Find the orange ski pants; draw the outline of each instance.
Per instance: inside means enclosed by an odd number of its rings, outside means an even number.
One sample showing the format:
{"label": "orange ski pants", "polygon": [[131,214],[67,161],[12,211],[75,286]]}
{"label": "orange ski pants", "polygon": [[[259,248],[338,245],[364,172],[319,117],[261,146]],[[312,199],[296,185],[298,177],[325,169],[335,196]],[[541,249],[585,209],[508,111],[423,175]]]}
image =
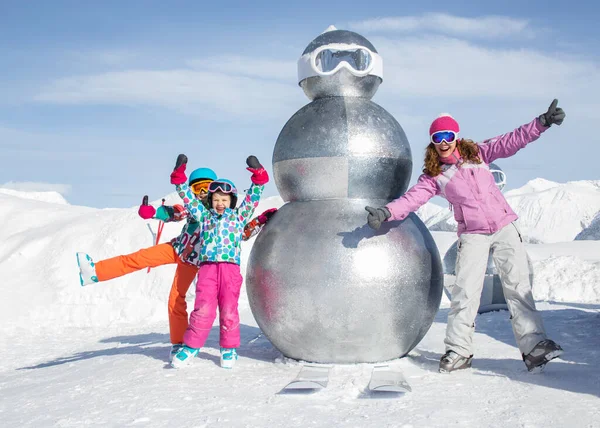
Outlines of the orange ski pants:
{"label": "orange ski pants", "polygon": [[170,291],[168,303],[168,311],[171,343],[183,343],[183,336],[188,326],[188,314],[185,296],[198,271],[198,267],[181,261],[170,243],[163,243],[126,255],[119,256],[96,262],[95,267],[98,280],[105,281],[129,274],[148,267],[155,267],[170,264],[178,264]]}

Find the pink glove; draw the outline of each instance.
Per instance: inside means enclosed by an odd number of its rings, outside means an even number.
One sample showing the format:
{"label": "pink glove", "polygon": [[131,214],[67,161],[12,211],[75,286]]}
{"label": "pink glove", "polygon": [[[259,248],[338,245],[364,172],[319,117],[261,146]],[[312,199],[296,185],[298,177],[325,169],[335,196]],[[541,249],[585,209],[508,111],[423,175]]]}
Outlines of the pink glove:
{"label": "pink glove", "polygon": [[138,213],[141,218],[147,220],[153,218],[156,212],[155,208],[153,206],[149,205],[148,204],[148,197],[146,194],[143,198],[143,199],[142,203],[139,208]]}
{"label": "pink glove", "polygon": [[171,174],[170,177],[171,184],[172,184],[176,185],[185,183],[187,181],[187,177],[185,173],[186,166],[185,162],[178,167],[175,168]]}
{"label": "pink glove", "polygon": [[252,173],[251,179],[252,183],[256,184],[257,185],[264,185],[269,182],[269,177],[267,171],[263,168],[262,167],[257,169],[255,168],[247,167],[249,168],[245,168]]}
{"label": "pink glove", "polygon": [[265,224],[273,215],[277,210],[277,208],[273,208],[265,211],[257,217],[260,224]]}

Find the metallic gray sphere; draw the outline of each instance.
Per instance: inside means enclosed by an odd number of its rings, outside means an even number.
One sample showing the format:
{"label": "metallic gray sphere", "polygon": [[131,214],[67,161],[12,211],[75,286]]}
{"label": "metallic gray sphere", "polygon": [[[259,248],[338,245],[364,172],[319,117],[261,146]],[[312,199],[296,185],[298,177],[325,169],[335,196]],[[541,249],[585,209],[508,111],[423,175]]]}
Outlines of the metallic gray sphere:
{"label": "metallic gray sphere", "polygon": [[344,69],[332,76],[324,77],[317,76],[307,78],[301,81],[300,84],[306,96],[311,100],[330,96],[359,97],[370,99],[374,96],[378,88],[382,81],[382,79],[376,76],[372,76],[358,77],[353,75],[345,70]]}
{"label": "metallic gray sphere", "polygon": [[280,133],[273,153],[273,164],[274,178],[281,197],[286,201],[344,198],[357,198],[393,200],[407,190],[412,170],[411,149],[403,129],[393,116],[380,106],[368,100],[357,98],[331,97],[315,100],[298,111],[286,124]]}
{"label": "metallic gray sphere", "polygon": [[322,363],[351,363],[384,361],[406,355],[422,338],[431,326],[441,300],[443,281],[441,262],[437,248],[430,233],[416,215],[412,214],[405,221],[385,223],[377,233],[365,225],[365,204],[380,206],[386,200],[330,200],[320,201],[293,202],[283,205],[257,237],[250,256],[246,278],[246,285],[251,309],[260,328],[275,347],[289,358]]}

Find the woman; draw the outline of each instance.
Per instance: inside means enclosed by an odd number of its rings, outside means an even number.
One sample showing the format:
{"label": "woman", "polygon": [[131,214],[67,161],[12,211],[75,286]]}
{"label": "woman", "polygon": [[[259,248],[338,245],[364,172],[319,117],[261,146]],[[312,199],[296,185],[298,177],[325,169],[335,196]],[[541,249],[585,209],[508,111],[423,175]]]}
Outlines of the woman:
{"label": "woman", "polygon": [[456,268],[457,278],[453,290],[445,340],[446,350],[440,361],[439,372],[449,372],[470,367],[473,355],[472,346],[475,319],[482,289],[489,251],[493,249],[493,258],[501,279],[504,293],[511,315],[513,331],[528,371],[541,370],[547,362],[561,354],[563,348],[547,338],[540,314],[536,309],[532,294],[526,253],[520,232],[516,223],[517,217],[496,185],[488,165],[496,159],[510,157],[536,139],[553,124],[560,125],[566,115],[554,99],[547,112],[528,123],[507,134],[477,144],[470,140],[459,138],[459,125],[450,115],[444,114],[434,120],[430,127],[430,143],[426,151],[423,173],[416,184],[401,197],[380,208],[366,207],[368,225],[377,230],[383,221],[402,220],[436,195],[446,198],[450,203],[458,224],[459,246]]}

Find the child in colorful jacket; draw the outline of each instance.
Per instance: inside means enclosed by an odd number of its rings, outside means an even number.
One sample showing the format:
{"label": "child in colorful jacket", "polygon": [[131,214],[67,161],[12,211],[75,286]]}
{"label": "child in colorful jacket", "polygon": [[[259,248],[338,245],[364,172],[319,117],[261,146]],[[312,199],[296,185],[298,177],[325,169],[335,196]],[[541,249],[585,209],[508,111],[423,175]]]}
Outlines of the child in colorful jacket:
{"label": "child in colorful jacket", "polygon": [[436,195],[446,198],[450,203],[458,224],[459,246],[456,268],[456,284],[453,290],[445,340],[446,352],[440,359],[439,372],[447,372],[470,367],[472,359],[472,338],[490,247],[499,274],[510,313],[514,334],[528,371],[539,370],[549,361],[562,353],[562,347],[547,338],[540,314],[536,309],[531,287],[527,257],[521,234],[516,223],[517,217],[496,185],[488,165],[496,159],[510,157],[536,139],[553,124],[561,125],[565,115],[555,99],[547,111],[532,121],[507,134],[476,144],[470,140],[458,138],[459,125],[450,115],[443,115],[434,120],[429,129],[430,143],[426,151],[424,173],[419,177],[418,182],[401,197],[380,208],[366,207],[368,214],[367,220],[370,227],[378,229],[383,221],[404,219]]}
{"label": "child in colorful jacket", "polygon": [[[144,220],[155,219],[167,222],[176,222],[187,220],[180,234],[168,242],[141,249],[133,253],[114,257],[96,262],[86,253],[77,253],[77,260],[80,271],[80,284],[83,286],[116,278],[147,268],[171,264],[177,265],[168,300],[168,314],[171,346],[169,361],[183,347],[183,337],[188,325],[188,316],[186,300],[186,294],[198,271],[197,261],[199,252],[197,248],[199,237],[198,233],[199,223],[180,205],[167,206],[163,204],[157,209],[148,204],[148,197],[144,196],[142,203],[137,212]],[[206,168],[198,168],[191,173],[189,180],[189,187],[198,201],[205,204],[208,193],[208,184],[218,177],[213,170]],[[252,235],[259,233],[249,226],[245,234]],[[256,229],[263,225],[254,225]]]}
{"label": "child in colorful jacket", "polygon": [[199,258],[200,263],[196,288],[196,297],[194,309],[190,316],[189,326],[184,335],[184,347],[173,357],[172,366],[176,368],[190,364],[206,341],[216,316],[216,309],[219,308],[221,368],[232,368],[237,360],[237,349],[240,344],[240,333],[238,303],[242,282],[240,270],[240,260],[241,244],[244,227],[250,220],[254,211],[258,205],[260,197],[269,178],[267,172],[253,155],[247,159],[248,169],[252,174],[252,183],[240,207],[236,208],[237,191],[233,183],[226,179],[217,179],[209,185],[208,203],[210,208],[206,208],[196,200],[186,184],[185,173],[187,157],[180,155],[170,179],[183,201],[186,209],[200,224],[201,241]]}

